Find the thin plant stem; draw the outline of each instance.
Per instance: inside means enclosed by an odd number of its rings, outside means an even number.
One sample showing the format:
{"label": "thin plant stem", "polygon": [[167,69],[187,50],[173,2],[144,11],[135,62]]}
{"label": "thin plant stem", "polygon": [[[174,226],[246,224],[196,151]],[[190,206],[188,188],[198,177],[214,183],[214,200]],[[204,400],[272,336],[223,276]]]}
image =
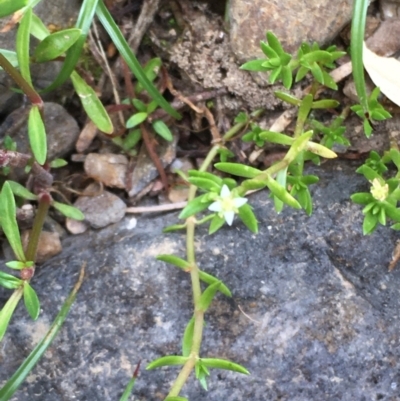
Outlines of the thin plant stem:
{"label": "thin plant stem", "polygon": [[[199,275],[199,270],[196,262],[194,242],[194,238],[196,222],[195,218],[192,216],[186,220],[186,246],[187,260],[191,267],[190,272],[194,306],[194,325],[192,345],[189,359],[185,363],[182,368],[169,392],[168,397],[178,396],[183,386],[186,382],[192,371],[195,366],[197,360],[200,356],[200,349],[202,340],[204,320],[204,312],[199,306],[200,299],[202,294]],[[200,167],[198,171],[206,171],[218,153],[221,145],[215,144],[211,149],[207,156]],[[197,187],[192,184],[189,189],[188,202],[194,199],[196,195]],[[221,140],[226,141],[227,132]]]}
{"label": "thin plant stem", "polygon": [[43,102],[41,96],[36,92],[34,88],[30,86],[28,82],[27,82],[16,68],[9,62],[5,56],[0,53],[0,65],[4,70],[14,81],[21,89],[31,102],[33,104],[38,106],[41,113],[43,109]]}
{"label": "thin plant stem", "polygon": [[44,222],[50,205],[51,199],[49,194],[42,194],[39,201],[38,206],[37,212],[34,220],[32,230],[30,234],[27,248],[26,257],[28,261],[35,261],[40,235],[42,231]]}

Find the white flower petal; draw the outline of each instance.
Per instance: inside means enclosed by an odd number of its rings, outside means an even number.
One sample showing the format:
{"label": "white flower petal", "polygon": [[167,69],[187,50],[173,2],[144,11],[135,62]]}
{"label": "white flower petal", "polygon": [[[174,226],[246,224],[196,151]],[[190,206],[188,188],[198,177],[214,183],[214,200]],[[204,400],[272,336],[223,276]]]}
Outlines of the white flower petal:
{"label": "white flower petal", "polygon": [[226,211],[225,210],[224,215],[225,220],[229,226],[231,226],[234,218],[235,213],[232,211]]}
{"label": "white flower petal", "polygon": [[222,187],[220,195],[221,198],[225,198],[229,197],[231,193],[227,185],[224,184]]}
{"label": "white flower petal", "polygon": [[248,199],[246,198],[242,198],[241,197],[233,199],[234,205],[236,208],[240,208],[242,206],[247,203]]}
{"label": "white flower petal", "polygon": [[222,210],[222,206],[220,201],[216,201],[214,202],[210,205],[208,206],[208,210],[215,212],[221,212]]}

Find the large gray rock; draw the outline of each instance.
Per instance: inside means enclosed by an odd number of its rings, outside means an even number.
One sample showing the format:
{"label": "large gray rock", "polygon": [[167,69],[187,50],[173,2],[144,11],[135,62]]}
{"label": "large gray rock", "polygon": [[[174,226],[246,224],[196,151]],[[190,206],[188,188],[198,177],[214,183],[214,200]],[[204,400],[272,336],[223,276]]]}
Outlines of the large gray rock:
{"label": "large gray rock", "polygon": [[[208,392],[203,391],[192,377],[182,393],[192,401],[262,401],[267,400],[314,401],[394,400],[398,398],[399,377],[397,366],[400,355],[399,339],[400,325],[400,267],[391,274],[386,271],[397,234],[388,228],[381,228],[372,236],[364,237],[361,230],[362,216],[360,208],[349,201],[351,192],[369,190],[361,175],[354,174],[355,165],[342,162],[328,162],[318,169],[321,181],[313,190],[315,210],[311,218],[300,212],[286,209],[276,216],[267,193],[257,194],[250,199],[260,222],[260,233],[252,236],[239,221],[209,238],[206,228],[199,228],[196,239],[199,267],[223,280],[233,292],[232,300],[218,294],[207,315],[202,355],[229,358],[248,367],[251,376],[212,370]],[[170,252],[183,257],[185,244],[182,233],[162,235],[163,226],[176,222],[176,214],[157,216],[140,216],[135,229],[130,231],[128,219],[113,227],[64,240],[64,251],[42,267],[32,282],[42,302],[42,314],[36,323],[30,320],[21,306],[17,310],[0,351],[0,383],[4,383],[44,334],[75,282],[82,263],[87,262],[86,279],[67,319],[56,340],[12,400],[17,401],[94,400],[111,401],[119,398],[137,362],[141,359],[143,368],[149,361],[164,355],[179,353],[183,330],[192,313],[189,275],[153,259],[157,254]],[[162,400],[177,372],[176,368],[149,371],[142,369],[135,388],[135,400]],[[0,290],[2,301],[10,293]]]}
{"label": "large gray rock", "polygon": [[260,49],[260,41],[265,39],[266,30],[272,31],[281,41],[285,50],[291,53],[295,52],[302,42],[317,42],[321,44],[326,44],[333,40],[344,26],[351,20],[353,0],[340,0],[336,1],[326,0],[231,0],[229,8],[231,48],[240,62],[244,62],[264,56]]}

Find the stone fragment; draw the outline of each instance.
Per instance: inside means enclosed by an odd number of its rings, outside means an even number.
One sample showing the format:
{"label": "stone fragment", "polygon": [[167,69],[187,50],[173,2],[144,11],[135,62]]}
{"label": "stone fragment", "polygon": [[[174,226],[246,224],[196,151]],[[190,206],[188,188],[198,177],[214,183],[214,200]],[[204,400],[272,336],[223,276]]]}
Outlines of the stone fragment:
{"label": "stone fragment", "polygon": [[[93,196],[82,196],[78,198],[74,204],[74,206],[81,210],[85,216],[85,221],[89,223],[92,228],[101,228],[119,221],[125,216],[126,204],[117,196],[105,190]],[[96,184],[91,184],[85,191],[85,193],[94,192],[98,191]],[[67,228],[70,224],[68,222]]]}
{"label": "stone fragment", "polygon": [[[36,263],[41,264],[45,262],[62,251],[62,247],[59,234],[56,232],[51,232],[44,231],[40,234],[36,258]],[[22,233],[22,243],[25,250],[26,251],[28,244],[30,234],[32,230],[27,230]]]}
{"label": "stone fragment", "polygon": [[283,0],[279,1],[273,0],[231,0],[229,8],[230,24],[230,36],[232,49],[238,60],[242,63],[256,58],[265,57],[260,48],[260,40],[265,41],[266,31],[272,31],[279,39],[287,52],[294,53],[302,42],[317,42],[321,45],[325,45],[332,41],[351,19],[353,0],[339,0],[333,2],[329,0]]}
{"label": "stone fragment", "polygon": [[76,150],[79,154],[80,153],[84,152],[90,145],[95,137],[96,137],[98,130],[93,121],[89,120],[87,122],[80,133],[79,137],[76,143]]}
{"label": "stone fragment", "polygon": [[125,188],[126,175],[128,163],[127,157],[123,155],[113,154],[103,154],[91,153],[87,155],[84,164],[84,168],[87,175],[109,187]]}
{"label": "stone fragment", "polygon": [[75,235],[80,234],[81,234],[87,231],[90,226],[87,222],[83,221],[78,221],[73,219],[67,218],[66,221],[66,227],[69,232],[70,233]]}

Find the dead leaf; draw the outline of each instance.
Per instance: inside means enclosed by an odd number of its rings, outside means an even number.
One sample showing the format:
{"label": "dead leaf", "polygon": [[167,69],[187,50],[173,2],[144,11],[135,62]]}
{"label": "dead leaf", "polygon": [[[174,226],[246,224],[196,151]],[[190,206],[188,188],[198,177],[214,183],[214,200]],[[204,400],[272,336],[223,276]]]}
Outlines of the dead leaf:
{"label": "dead leaf", "polygon": [[96,136],[98,131],[97,128],[94,123],[90,120],[88,120],[88,121],[85,125],[80,134],[78,140],[76,144],[76,149],[78,153],[82,153],[83,152],[89,147],[93,140]]}
{"label": "dead leaf", "polygon": [[400,62],[394,58],[383,57],[379,56],[368,49],[364,41],[363,54],[363,60],[364,66],[374,84],[379,87],[382,93],[396,105],[400,106]]}
{"label": "dead leaf", "polygon": [[5,33],[9,31],[13,28],[14,28],[17,23],[19,23],[19,22],[23,16],[24,15],[22,10],[17,10],[19,11],[16,11],[3,27],[0,31],[0,33]]}

